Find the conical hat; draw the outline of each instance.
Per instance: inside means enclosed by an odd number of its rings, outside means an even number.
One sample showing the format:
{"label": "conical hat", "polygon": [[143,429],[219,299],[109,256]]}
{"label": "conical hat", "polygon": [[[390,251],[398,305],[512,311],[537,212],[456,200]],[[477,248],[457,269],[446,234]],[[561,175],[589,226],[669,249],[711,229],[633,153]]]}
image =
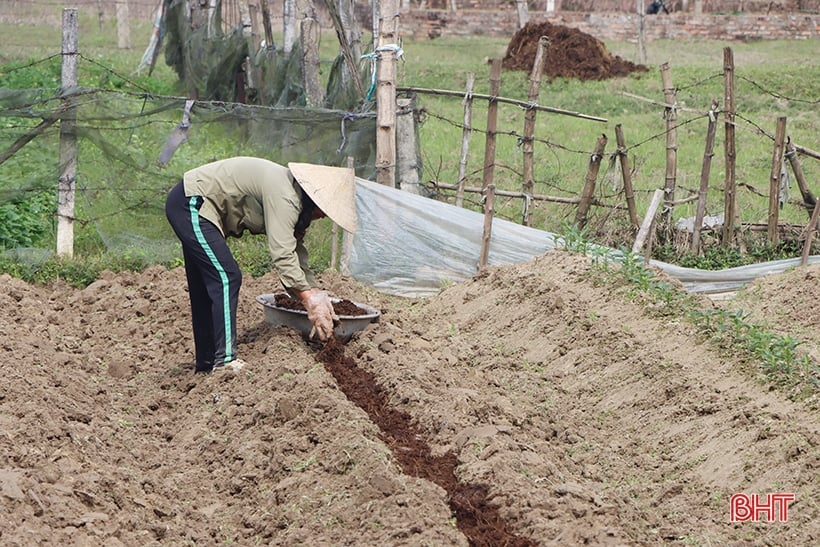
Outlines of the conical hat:
{"label": "conical hat", "polygon": [[302,163],[292,163],[287,164],[294,178],[308,195],[324,213],[345,230],[352,233],[357,230],[357,219],[355,199],[355,177],[353,169]]}

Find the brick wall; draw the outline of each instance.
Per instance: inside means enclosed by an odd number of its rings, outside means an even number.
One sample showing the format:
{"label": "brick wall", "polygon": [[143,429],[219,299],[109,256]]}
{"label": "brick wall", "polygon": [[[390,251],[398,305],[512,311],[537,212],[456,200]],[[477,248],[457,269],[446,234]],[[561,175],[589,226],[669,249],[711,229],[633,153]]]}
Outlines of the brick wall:
{"label": "brick wall", "polygon": [[[779,14],[717,15],[710,14],[697,16],[687,13],[673,13],[669,15],[649,15],[645,17],[645,36],[648,41],[659,39],[696,38],[734,40],[773,39],[820,39],[820,14],[792,12]],[[400,29],[402,35],[417,39],[451,36],[485,35],[496,36],[512,36],[517,29],[518,21],[515,9],[511,8],[504,11],[462,10],[457,13],[446,10],[410,10],[401,12]],[[578,29],[597,38],[621,41],[632,41],[636,39],[639,20],[637,14],[621,13],[599,13],[562,12],[549,15],[542,13],[535,14],[530,12],[530,20],[534,22],[543,21]]]}

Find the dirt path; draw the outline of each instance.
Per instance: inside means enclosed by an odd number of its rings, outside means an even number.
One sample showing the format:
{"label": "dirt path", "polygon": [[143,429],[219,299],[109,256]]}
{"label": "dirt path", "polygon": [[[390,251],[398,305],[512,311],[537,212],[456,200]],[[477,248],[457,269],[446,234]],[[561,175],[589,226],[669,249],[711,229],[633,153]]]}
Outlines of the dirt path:
{"label": "dirt path", "polygon": [[[661,320],[587,278],[585,260],[555,251],[525,265],[492,269],[487,276],[451,287],[424,302],[392,299],[334,275],[322,278],[332,293],[383,309],[383,320],[350,342],[344,351],[379,385],[389,409],[408,415],[433,456],[456,455],[455,475],[460,483],[486,486],[488,501],[517,536],[539,545],[783,545],[811,545],[820,542],[818,401],[793,403],[699,341],[688,325]],[[467,545],[443,487],[405,471],[379,426],[343,393],[338,382],[297,334],[265,325],[255,295],[277,291],[275,276],[244,280],[240,310],[240,353],[252,365],[238,374],[193,375],[184,272],[155,268],[140,274],[111,274],[82,291],[64,287],[36,287],[0,276],[0,340],[4,356],[0,366],[0,488],[0,544],[165,545],[201,544],[274,545]],[[729,523],[729,497],[736,493],[794,492],[788,523]],[[802,333],[820,339],[819,327],[802,323]]]}

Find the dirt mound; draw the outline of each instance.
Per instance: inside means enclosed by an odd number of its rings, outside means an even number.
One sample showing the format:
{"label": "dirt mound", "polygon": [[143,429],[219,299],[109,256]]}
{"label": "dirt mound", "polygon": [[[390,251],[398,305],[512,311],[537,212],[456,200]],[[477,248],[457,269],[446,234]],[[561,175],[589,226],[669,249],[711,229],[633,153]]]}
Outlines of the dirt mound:
{"label": "dirt mound", "polygon": [[544,76],[551,80],[557,78],[570,78],[582,80],[599,80],[626,76],[634,72],[648,71],[648,67],[627,61],[618,56],[610,54],[603,42],[577,29],[552,24],[548,22],[531,22],[515,33],[510,42],[501,65],[506,69],[532,71],[540,37],[545,36],[549,38],[550,43],[544,58]]}
{"label": "dirt mound", "polygon": [[[239,355],[251,364],[241,371],[194,376],[184,270],[155,268],[139,274],[109,274],[82,291],[58,284],[40,288],[0,276],[0,375],[0,545],[425,545],[481,544],[462,535],[448,486],[427,479],[412,462],[449,460],[455,484],[480,488],[508,531],[521,541],[543,545],[772,544],[817,545],[820,540],[818,473],[820,469],[820,411],[808,402],[794,403],[747,375],[733,357],[714,353],[685,324],[654,317],[610,289],[590,282],[586,259],[554,251],[525,265],[497,268],[423,301],[389,298],[338,275],[320,276],[330,293],[382,309],[382,318],[344,347],[349,360],[332,371],[317,361],[317,351],[289,329],[268,327],[254,297],[279,290],[275,275],[243,281],[239,314]],[[787,523],[729,523],[729,497],[737,493],[794,492]],[[356,366],[379,404],[344,393],[342,379]],[[408,437],[404,443],[374,416],[399,415]],[[817,325],[805,324],[807,331],[820,340]],[[411,450],[427,451],[416,461]]]}

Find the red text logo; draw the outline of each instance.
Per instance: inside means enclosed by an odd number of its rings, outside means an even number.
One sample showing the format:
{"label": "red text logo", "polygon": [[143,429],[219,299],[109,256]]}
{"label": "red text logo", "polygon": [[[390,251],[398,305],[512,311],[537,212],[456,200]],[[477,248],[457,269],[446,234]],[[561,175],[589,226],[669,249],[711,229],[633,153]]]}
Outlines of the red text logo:
{"label": "red text logo", "polygon": [[730,500],[730,521],[735,522],[759,521],[778,522],[786,522],[788,518],[788,503],[795,500],[795,495],[791,493],[771,493],[764,495],[738,493],[733,495]]}

